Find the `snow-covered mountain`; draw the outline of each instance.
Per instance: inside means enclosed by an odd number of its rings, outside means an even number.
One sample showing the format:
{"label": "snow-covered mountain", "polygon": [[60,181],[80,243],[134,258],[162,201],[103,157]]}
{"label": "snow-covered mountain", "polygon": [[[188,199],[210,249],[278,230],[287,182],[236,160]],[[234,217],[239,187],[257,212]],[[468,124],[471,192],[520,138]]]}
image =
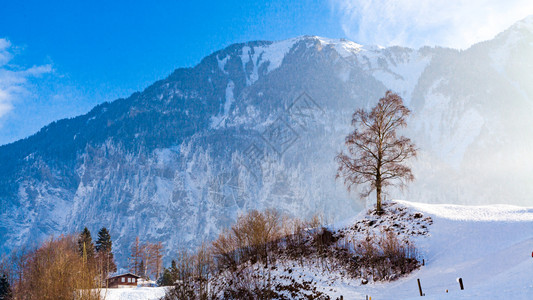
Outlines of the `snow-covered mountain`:
{"label": "snow-covered mountain", "polygon": [[232,223],[240,212],[254,208],[274,207],[287,213],[303,217],[322,211],[329,222],[352,215],[362,207],[356,194],[348,194],[340,182],[335,182],[334,156],[343,146],[344,137],[348,133],[351,114],[356,108],[372,106],[389,88],[400,94],[414,113],[405,134],[413,139],[421,151],[412,168],[418,180],[405,191],[390,191],[390,195],[428,202],[532,204],[533,164],[527,155],[533,144],[533,17],[528,17],[489,41],[477,44],[465,51],[425,47],[417,50],[399,47],[362,46],[350,41],[304,36],[278,42],[258,41],[232,45],[205,58],[196,67],[178,69],[167,78],[130,97],[99,105],[85,115],[52,123],[31,137],[0,147],[0,248],[2,253],[52,234],[77,231],[86,226],[94,232],[104,225],[110,229],[118,260],[124,265],[130,244],[137,235],[146,240],[163,242],[169,254],[215,236],[220,229]]}

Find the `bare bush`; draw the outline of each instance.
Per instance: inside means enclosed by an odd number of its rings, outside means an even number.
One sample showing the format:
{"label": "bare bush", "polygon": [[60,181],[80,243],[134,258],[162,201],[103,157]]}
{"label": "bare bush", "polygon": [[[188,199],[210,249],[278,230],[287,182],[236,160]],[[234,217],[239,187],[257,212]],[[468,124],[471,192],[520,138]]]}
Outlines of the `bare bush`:
{"label": "bare bush", "polygon": [[239,261],[239,254],[237,250],[241,245],[238,244],[236,237],[231,230],[226,229],[221,232],[216,240],[212,244],[212,250],[213,254],[216,259],[217,265],[219,269],[224,269],[229,268],[235,270]]}
{"label": "bare bush", "polygon": [[176,299],[212,299],[216,293],[210,288],[209,281],[213,272],[213,264],[212,253],[205,242],[199,248],[194,255],[189,255],[187,251],[182,251],[175,260],[175,264],[177,279],[173,288],[168,291],[163,299],[165,300]]}
{"label": "bare bush", "polygon": [[274,210],[267,210],[263,212],[253,210],[239,217],[236,223],[232,226],[230,230],[224,230],[215,241],[212,246],[213,252],[218,265],[222,268],[227,267],[235,267],[245,261],[251,260],[254,262],[259,261],[268,263],[269,257],[269,252],[278,245],[272,242],[283,236],[283,226],[282,221],[284,220],[278,212]]}
{"label": "bare bush", "polygon": [[394,232],[390,231],[386,232],[382,232],[379,237],[373,236],[368,236],[363,240],[356,243],[355,247],[355,253],[359,258],[361,277],[372,277],[375,281],[382,280],[391,280],[410,272],[418,267],[419,263],[416,258],[418,254],[413,243],[408,240],[400,240]]}
{"label": "bare bush", "polygon": [[250,268],[243,267],[237,272],[233,272],[230,276],[229,284],[223,289],[222,294],[224,299],[274,299],[275,294],[266,280],[264,274],[261,274]]}
{"label": "bare bush", "polygon": [[[353,243],[349,242],[342,232],[333,231],[322,224],[322,218],[316,216],[308,221],[289,218],[271,210],[262,212],[252,211],[240,217],[232,227],[223,231],[208,249],[204,244],[194,256],[183,255],[176,261],[177,268],[181,274],[174,288],[167,293],[165,300],[176,299],[271,299],[281,297],[288,291],[295,298],[300,292],[318,295],[313,291],[311,282],[300,282],[294,281],[287,285],[276,281],[273,271],[283,266],[275,260],[298,261],[302,267],[310,265],[321,266],[323,272],[336,270],[355,278],[361,277],[377,281],[394,279],[417,268],[419,264],[416,260],[416,249],[412,243],[401,240],[391,232],[383,232],[377,236],[368,236],[364,239]],[[290,274],[293,267],[284,266],[285,270]]]}
{"label": "bare bush", "polygon": [[274,210],[268,210],[261,212],[254,210],[239,218],[236,227],[232,228],[236,235],[243,239],[245,248],[249,251],[250,256],[262,261],[268,261],[268,247],[270,246],[270,242],[278,238],[279,238],[281,230],[280,222],[280,214]]}

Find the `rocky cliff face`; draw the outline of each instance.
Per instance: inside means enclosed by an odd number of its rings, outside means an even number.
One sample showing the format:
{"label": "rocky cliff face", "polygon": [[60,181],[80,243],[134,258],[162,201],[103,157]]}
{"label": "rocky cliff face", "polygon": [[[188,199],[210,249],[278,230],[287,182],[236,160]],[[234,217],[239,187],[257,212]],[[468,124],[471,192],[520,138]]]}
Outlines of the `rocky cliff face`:
{"label": "rocky cliff face", "polygon": [[240,213],[249,209],[273,207],[301,218],[321,211],[328,221],[347,217],[360,209],[364,202],[357,202],[358,196],[348,194],[340,182],[335,182],[335,155],[343,146],[353,111],[359,107],[369,108],[389,89],[399,93],[413,112],[405,133],[416,142],[420,150],[418,159],[412,162],[416,181],[405,191],[389,190],[389,197],[404,197],[421,202],[488,203],[532,204],[533,165],[527,155],[533,144],[533,17],[518,23],[492,40],[478,44],[465,51],[427,47],[416,50],[399,47],[386,48],[362,46],[349,41],[306,36],[278,42],[252,42],[232,45],[205,58],[194,68],[178,69],[167,78],[130,97],[99,105],[85,115],[52,123],[31,137],[0,147],[0,250],[5,252],[24,244],[30,244],[52,234],[77,231],[86,226],[94,232],[104,225],[111,230],[117,258],[124,265],[130,244],[138,234],[143,239],[163,242],[169,255],[184,247],[192,247],[202,240],[214,238],[220,229],[232,223]]}

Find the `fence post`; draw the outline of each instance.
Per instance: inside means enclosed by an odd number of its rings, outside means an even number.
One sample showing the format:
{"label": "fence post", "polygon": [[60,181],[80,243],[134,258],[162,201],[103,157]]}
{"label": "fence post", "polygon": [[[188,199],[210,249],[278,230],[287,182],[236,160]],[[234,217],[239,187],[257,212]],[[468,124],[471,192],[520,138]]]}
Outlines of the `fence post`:
{"label": "fence post", "polygon": [[421,279],[417,279],[419,290],[420,296],[424,296],[423,292],[422,291],[420,280]]}
{"label": "fence post", "polygon": [[460,285],[460,289],[463,290],[464,290],[464,286],[463,283],[462,278],[458,278],[457,280]]}

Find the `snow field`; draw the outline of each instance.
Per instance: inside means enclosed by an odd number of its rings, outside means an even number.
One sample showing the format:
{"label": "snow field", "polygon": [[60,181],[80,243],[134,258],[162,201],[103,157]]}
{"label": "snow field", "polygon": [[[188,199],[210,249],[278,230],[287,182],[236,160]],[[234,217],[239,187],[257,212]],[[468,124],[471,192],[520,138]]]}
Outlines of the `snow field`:
{"label": "snow field", "polygon": [[135,288],[118,288],[102,289],[101,293],[105,300],[154,300],[159,299],[165,295],[166,287],[137,287]]}
{"label": "snow field", "polygon": [[[528,208],[504,205],[474,206],[422,204],[404,201],[394,201],[429,216],[435,221],[429,228],[429,236],[416,236],[415,241],[426,264],[410,275],[397,281],[389,283],[381,283],[357,288],[361,300],[368,294],[374,299],[419,299],[417,279],[420,279],[425,299],[533,299],[533,208]],[[460,276],[463,280],[465,289],[461,291],[457,280]],[[352,289],[346,287],[346,295]]]}

